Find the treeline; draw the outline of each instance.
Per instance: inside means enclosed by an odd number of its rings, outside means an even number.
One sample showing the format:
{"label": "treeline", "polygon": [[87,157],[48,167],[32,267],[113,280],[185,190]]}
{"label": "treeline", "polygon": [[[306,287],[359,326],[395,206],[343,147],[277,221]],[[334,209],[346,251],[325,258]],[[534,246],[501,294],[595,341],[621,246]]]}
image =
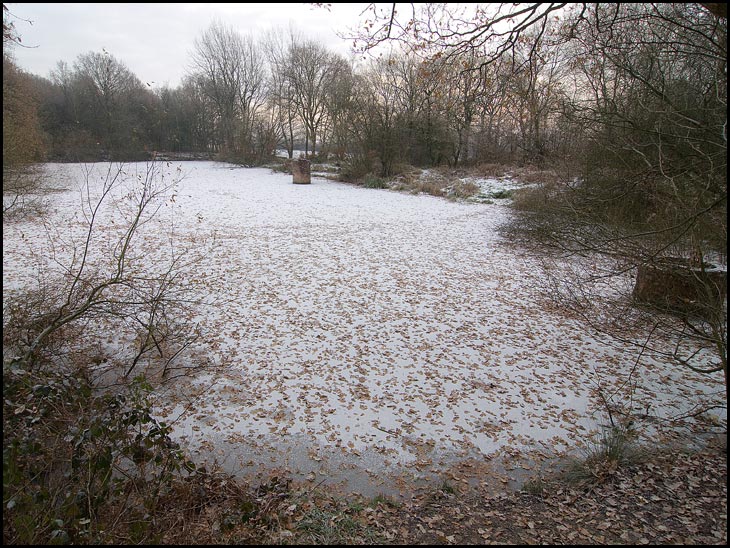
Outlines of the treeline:
{"label": "treeline", "polygon": [[295,32],[272,31],[258,40],[216,23],[196,40],[189,70],[180,87],[152,89],[110,52],[88,52],[70,64],[61,60],[48,78],[23,74],[5,54],[3,69],[23,77],[23,97],[37,101],[37,115],[46,160],[79,161],[110,159],[143,159],[154,151],[209,153],[212,157],[249,164],[266,162],[277,149],[286,149],[291,157],[295,148],[346,160],[353,177],[370,171],[390,176],[401,163],[421,166],[475,162],[540,162],[571,145],[568,131],[560,131],[561,115],[555,113],[565,94],[552,66],[531,67],[532,71],[518,70],[514,60],[479,68],[480,56],[476,51],[455,60],[428,60],[398,52],[360,65]]}

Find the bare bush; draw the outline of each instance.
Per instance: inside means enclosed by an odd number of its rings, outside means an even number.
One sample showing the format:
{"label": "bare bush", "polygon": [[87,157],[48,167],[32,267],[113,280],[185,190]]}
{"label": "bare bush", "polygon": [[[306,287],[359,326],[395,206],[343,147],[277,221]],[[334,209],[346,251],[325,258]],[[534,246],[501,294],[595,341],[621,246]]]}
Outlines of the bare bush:
{"label": "bare bush", "polygon": [[[629,422],[656,421],[679,424],[726,405],[719,403],[727,399],[727,328],[726,297],[718,298],[718,287],[713,282],[696,278],[695,301],[680,309],[667,301],[643,302],[634,297],[636,283],[634,269],[621,269],[617,263],[595,255],[590,262],[583,258],[576,258],[569,263],[562,259],[545,259],[544,270],[552,304],[584,323],[589,329],[600,334],[607,342],[633,346],[637,349],[635,362],[623,385],[626,390],[607,394],[598,391],[613,427]],[[711,376],[724,375],[725,395],[719,393],[693,397],[689,411],[670,417],[654,417],[649,407],[636,407],[632,401],[639,370],[651,359],[673,364],[694,372]]]}
{"label": "bare bush", "polygon": [[43,194],[49,191],[45,184],[43,176],[36,170],[28,167],[3,171],[3,220],[42,214],[44,207]]}
{"label": "bare bush", "polygon": [[[141,171],[110,163],[100,176],[95,166],[85,166],[78,219],[64,221],[44,219],[49,246],[38,255],[40,265],[36,286],[25,293],[4,299],[3,330],[3,397],[4,539],[10,543],[33,544],[62,543],[151,542],[160,537],[159,519],[171,519],[172,512],[160,507],[197,470],[170,436],[171,426],[154,418],[148,378],[170,379],[174,374],[191,370],[191,360],[182,357],[200,336],[189,320],[194,305],[182,276],[194,259],[176,244],[172,224],[167,235],[159,233],[161,207],[174,203],[180,173],[170,175],[161,163],[148,163]],[[150,234],[167,238],[165,249],[150,249],[144,238]]]}
{"label": "bare bush", "polygon": [[145,357],[156,354],[156,371],[166,377],[183,350],[192,344],[198,336],[194,326],[188,325],[184,319],[190,316],[190,298],[180,279],[181,272],[192,259],[171,241],[168,250],[157,250],[163,257],[150,256],[142,247],[140,233],[165,203],[174,200],[174,190],[179,178],[170,178],[159,163],[148,163],[143,173],[127,173],[123,164],[108,166],[97,187],[93,179],[96,175],[91,168],[86,168],[81,208],[83,219],[78,227],[46,227],[51,240],[49,256],[58,272],[39,276],[38,287],[26,294],[6,302],[4,328],[6,350],[11,349],[15,354],[13,362],[25,368],[34,369],[68,359],[70,339],[80,346],[112,329],[117,342],[137,345],[133,353],[108,362],[109,367],[130,361],[120,373],[124,377],[139,373],[138,367]]}

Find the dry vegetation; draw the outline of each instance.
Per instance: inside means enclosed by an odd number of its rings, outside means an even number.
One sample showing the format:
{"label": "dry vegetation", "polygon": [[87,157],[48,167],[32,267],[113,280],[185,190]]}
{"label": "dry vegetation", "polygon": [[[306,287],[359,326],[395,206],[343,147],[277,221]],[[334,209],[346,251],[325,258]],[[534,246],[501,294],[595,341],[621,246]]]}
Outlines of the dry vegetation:
{"label": "dry vegetation", "polygon": [[727,544],[727,481],[726,454],[715,446],[700,453],[658,452],[623,466],[607,466],[601,475],[580,483],[567,480],[565,475],[533,477],[518,491],[497,491],[486,482],[470,489],[455,474],[441,485],[409,495],[402,500],[381,496],[367,499],[359,496],[333,493],[316,486],[293,484],[279,477],[259,486],[246,485],[223,474],[200,471],[186,479],[172,480],[158,501],[153,515],[140,511],[135,518],[118,519],[118,507],[111,504],[77,542],[189,544],[604,544]]}
{"label": "dry vegetation", "polygon": [[425,169],[402,165],[398,169],[398,174],[390,177],[382,177],[369,173],[354,182],[368,188],[383,188],[415,194],[425,194],[457,200],[464,200],[477,196],[480,192],[480,188],[475,180],[489,178],[497,179],[510,178],[523,184],[540,183],[563,180],[555,171],[529,167],[511,167],[495,164],[482,164],[475,166],[458,168],[440,167]]}
{"label": "dry vegetation", "polygon": [[521,491],[495,493],[482,488],[471,492],[450,492],[443,490],[423,495],[402,508],[388,512],[385,521],[393,543],[414,544],[725,544],[727,540],[727,472],[726,453],[716,447],[701,453],[655,452],[639,462],[614,468],[609,466],[602,475],[582,484],[566,483],[564,477],[538,477],[526,483]]}

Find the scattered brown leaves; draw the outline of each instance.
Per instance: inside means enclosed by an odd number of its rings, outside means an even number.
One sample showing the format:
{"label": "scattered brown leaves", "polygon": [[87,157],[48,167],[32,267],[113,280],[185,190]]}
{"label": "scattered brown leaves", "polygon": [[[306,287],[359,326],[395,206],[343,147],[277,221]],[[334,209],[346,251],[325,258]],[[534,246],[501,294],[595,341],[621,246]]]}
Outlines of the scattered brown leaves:
{"label": "scattered brown leaves", "polygon": [[[715,447],[699,452],[659,451],[637,464],[617,469],[604,483],[577,487],[558,477],[541,481],[541,493],[496,491],[486,478],[477,478],[479,487],[450,488],[448,484],[422,491],[403,503],[382,497],[370,499],[308,489],[275,479],[255,489],[242,488],[235,480],[206,476],[200,485],[192,484],[192,493],[181,493],[164,501],[171,527],[162,543],[354,544],[727,544],[727,454]],[[175,514],[175,501],[189,505],[186,511]]]}
{"label": "scattered brown leaves", "polygon": [[383,521],[386,529],[391,531],[393,543],[408,544],[727,544],[727,467],[726,454],[716,448],[692,454],[671,452],[659,453],[637,465],[617,470],[606,483],[584,488],[575,488],[555,479],[545,483],[540,496],[523,492],[490,494],[484,489],[477,489],[463,494],[442,492],[425,494],[400,508],[391,511]]}

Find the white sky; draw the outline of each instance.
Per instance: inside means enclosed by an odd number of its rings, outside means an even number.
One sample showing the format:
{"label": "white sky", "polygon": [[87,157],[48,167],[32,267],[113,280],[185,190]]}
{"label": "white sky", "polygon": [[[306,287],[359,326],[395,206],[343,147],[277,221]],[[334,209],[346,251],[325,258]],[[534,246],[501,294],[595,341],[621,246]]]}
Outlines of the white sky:
{"label": "white sky", "polygon": [[71,65],[79,55],[91,51],[100,52],[104,49],[126,64],[143,82],[154,82],[153,87],[164,85],[178,86],[188,67],[188,55],[193,50],[194,40],[216,19],[232,26],[242,34],[258,35],[271,28],[288,28],[290,24],[306,35],[319,40],[332,49],[347,56],[352,44],[336,35],[356,26],[368,4],[332,4],[329,10],[302,3],[298,4],[215,3],[211,4],[54,4],[10,3],[10,12],[18,18],[13,21],[25,47],[15,47],[13,54],[19,66],[28,72],[46,77],[61,59]]}

